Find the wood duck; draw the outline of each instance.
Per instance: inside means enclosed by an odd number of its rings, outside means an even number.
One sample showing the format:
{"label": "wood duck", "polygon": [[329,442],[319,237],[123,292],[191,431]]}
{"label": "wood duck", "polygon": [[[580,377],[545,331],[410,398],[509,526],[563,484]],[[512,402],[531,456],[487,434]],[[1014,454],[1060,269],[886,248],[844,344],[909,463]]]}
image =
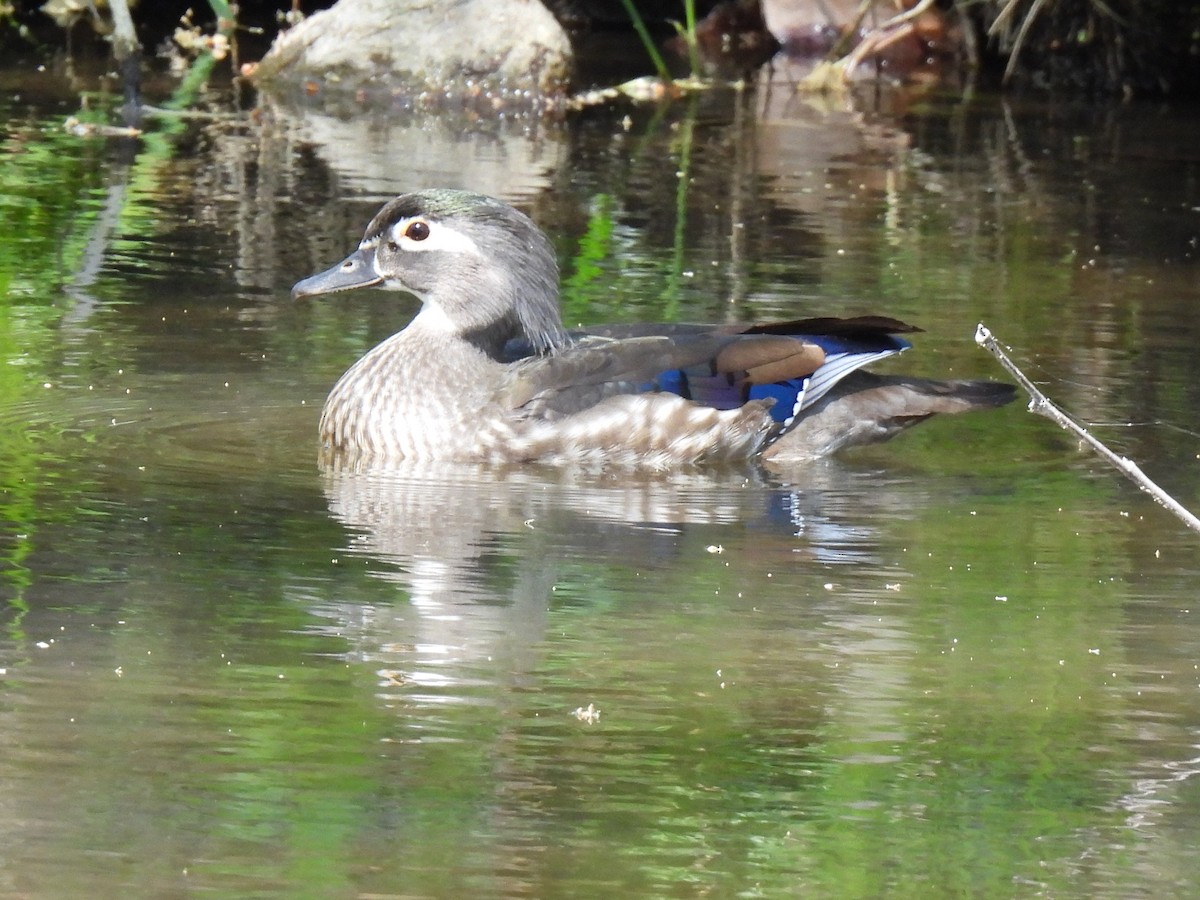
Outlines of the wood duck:
{"label": "wood duck", "polygon": [[985,381],[946,381],[867,374],[859,369],[910,347],[899,335],[920,330],[888,317],[822,318],[745,326],[615,325],[568,331],[560,320],[557,259],[548,239],[526,215],[493,198],[455,190],[424,190],[390,200],[371,221],[357,250],[334,267],[296,283],[291,293],[295,299],[374,285],[415,295],[424,304],[409,325],[368,352],[339,379],[324,405],[319,432],[326,456],[357,461],[456,460],[496,463],[542,462],[665,468],[760,458],[783,463],[819,457],[850,445],[881,441],[939,412],[953,413],[1004,405],[1015,395],[1011,385]]}

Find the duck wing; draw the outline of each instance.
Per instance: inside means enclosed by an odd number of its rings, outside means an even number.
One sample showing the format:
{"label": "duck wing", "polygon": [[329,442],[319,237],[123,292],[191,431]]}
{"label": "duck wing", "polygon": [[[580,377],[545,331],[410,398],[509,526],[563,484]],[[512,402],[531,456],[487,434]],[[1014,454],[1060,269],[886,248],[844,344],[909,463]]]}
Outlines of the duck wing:
{"label": "duck wing", "polygon": [[545,356],[532,356],[532,348],[513,341],[506,350],[515,359],[500,390],[501,403],[521,416],[552,419],[579,412],[610,396],[658,391],[675,394],[700,405],[718,409],[735,409],[752,400],[773,400],[772,417],[786,428],[798,414],[816,402],[850,372],[908,348],[908,342],[894,335],[920,330],[897,320],[876,315],[851,318],[820,318],[752,325],[631,324],[600,326],[574,333],[571,346]]}

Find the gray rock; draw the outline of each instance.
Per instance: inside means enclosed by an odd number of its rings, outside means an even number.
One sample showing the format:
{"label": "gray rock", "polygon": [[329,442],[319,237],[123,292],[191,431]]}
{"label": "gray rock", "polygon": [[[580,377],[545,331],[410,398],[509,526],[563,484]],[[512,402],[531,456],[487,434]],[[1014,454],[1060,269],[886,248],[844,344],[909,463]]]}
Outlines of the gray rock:
{"label": "gray rock", "polygon": [[535,108],[566,94],[572,59],[570,44],[561,26],[538,0],[340,0],[333,8],[317,13],[280,35],[251,75],[256,83],[274,93],[298,92],[308,97],[353,96],[359,103],[386,102],[406,108],[437,110],[456,107],[482,112]]}

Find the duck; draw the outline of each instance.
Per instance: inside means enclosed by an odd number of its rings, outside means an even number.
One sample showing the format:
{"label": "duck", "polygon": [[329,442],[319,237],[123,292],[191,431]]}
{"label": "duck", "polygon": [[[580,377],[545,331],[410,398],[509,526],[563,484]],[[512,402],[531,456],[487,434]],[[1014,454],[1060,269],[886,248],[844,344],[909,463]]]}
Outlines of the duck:
{"label": "duck", "polygon": [[408,325],[367,352],[339,378],[324,403],[319,428],[322,459],[347,462],[452,461],[492,464],[539,463],[662,469],[755,461],[788,464],[817,459],[851,446],[883,441],[930,416],[1000,407],[1013,399],[1016,389],[1001,382],[928,379],[866,372],[864,367],[909,349],[908,335],[921,330],[885,315],[862,315],[737,324],[643,323],[566,328],[560,314],[558,261],[550,239],[527,215],[497,198],[461,190],[425,189],[397,196],[372,218],[358,247],[340,263],[295,283],[291,293],[297,299],[372,287],[413,294],[422,304]]}

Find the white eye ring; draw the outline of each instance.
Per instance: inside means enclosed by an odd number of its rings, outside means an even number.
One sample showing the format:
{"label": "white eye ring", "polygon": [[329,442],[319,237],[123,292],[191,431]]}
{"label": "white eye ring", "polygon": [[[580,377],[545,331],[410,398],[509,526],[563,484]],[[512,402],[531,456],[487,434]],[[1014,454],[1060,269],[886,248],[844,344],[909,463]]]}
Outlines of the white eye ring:
{"label": "white eye ring", "polygon": [[429,220],[423,217],[404,218],[394,224],[389,231],[391,242],[406,252],[423,252],[440,251],[478,256],[482,255],[473,239],[465,233],[455,229],[444,223]]}

